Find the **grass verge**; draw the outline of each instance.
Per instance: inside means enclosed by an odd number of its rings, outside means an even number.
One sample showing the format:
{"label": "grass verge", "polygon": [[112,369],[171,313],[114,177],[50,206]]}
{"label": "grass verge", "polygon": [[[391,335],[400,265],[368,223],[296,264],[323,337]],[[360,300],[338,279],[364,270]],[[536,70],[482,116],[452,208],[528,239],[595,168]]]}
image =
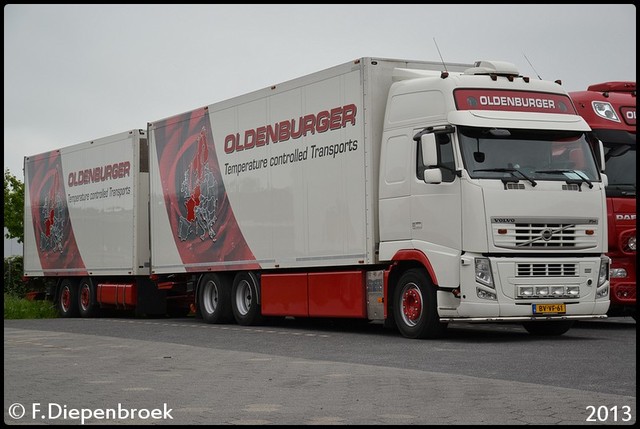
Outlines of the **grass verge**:
{"label": "grass verge", "polygon": [[53,318],[57,318],[57,312],[52,302],[48,300],[28,300],[25,298],[21,298],[8,294],[4,294],[4,319],[32,319]]}

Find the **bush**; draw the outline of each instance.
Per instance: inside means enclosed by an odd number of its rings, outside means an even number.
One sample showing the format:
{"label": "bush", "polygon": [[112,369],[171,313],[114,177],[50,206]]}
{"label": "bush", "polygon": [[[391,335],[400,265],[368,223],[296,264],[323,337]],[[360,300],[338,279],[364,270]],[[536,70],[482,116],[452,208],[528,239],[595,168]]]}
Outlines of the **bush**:
{"label": "bush", "polygon": [[24,297],[30,292],[38,292],[40,295],[47,291],[47,282],[50,282],[49,286],[55,285],[55,280],[48,280],[46,281],[42,278],[30,278],[26,283],[23,279],[23,271],[24,265],[22,256],[11,256],[4,258],[4,294],[9,294],[16,297]]}
{"label": "bush", "polygon": [[53,303],[49,300],[35,300],[27,298],[44,297],[46,288],[45,282],[41,278],[33,279],[27,283],[23,281],[23,256],[10,256],[4,258],[4,319],[26,319],[53,318],[57,317],[57,312]]}
{"label": "bush", "polygon": [[22,281],[23,271],[23,256],[13,255],[15,256],[4,257],[4,294],[7,294],[18,297],[24,297],[27,291],[27,285]]}

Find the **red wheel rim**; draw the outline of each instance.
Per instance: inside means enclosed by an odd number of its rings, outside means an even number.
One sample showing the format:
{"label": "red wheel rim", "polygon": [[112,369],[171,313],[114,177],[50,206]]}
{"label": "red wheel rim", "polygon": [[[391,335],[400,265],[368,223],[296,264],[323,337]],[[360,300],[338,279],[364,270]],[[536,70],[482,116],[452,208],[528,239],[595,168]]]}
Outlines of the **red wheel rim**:
{"label": "red wheel rim", "polygon": [[68,288],[66,287],[65,287],[62,292],[61,299],[61,304],[64,311],[66,311],[70,308],[71,298],[71,294]]}
{"label": "red wheel rim", "polygon": [[90,297],[89,288],[85,286],[85,287],[82,288],[81,295],[81,304],[83,309],[87,309],[89,307],[90,301]]}
{"label": "red wheel rim", "polygon": [[402,299],[402,309],[405,319],[413,324],[415,324],[420,317],[422,312],[422,307],[423,307],[421,294],[415,287],[411,287],[404,292]]}

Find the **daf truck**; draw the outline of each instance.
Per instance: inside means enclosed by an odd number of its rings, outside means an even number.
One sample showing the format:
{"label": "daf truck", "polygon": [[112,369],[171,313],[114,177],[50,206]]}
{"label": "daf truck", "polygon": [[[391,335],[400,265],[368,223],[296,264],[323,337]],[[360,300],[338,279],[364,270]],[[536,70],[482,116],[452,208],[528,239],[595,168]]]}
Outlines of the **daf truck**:
{"label": "daf truck", "polygon": [[608,221],[608,255],[611,259],[610,280],[611,291],[610,296],[611,304],[608,312],[609,316],[631,316],[635,319],[637,314],[636,239],[636,82],[626,81],[611,81],[589,86],[586,91],[569,92],[579,114],[586,120],[592,129],[594,137],[604,144],[606,170],[608,181],[606,189]]}

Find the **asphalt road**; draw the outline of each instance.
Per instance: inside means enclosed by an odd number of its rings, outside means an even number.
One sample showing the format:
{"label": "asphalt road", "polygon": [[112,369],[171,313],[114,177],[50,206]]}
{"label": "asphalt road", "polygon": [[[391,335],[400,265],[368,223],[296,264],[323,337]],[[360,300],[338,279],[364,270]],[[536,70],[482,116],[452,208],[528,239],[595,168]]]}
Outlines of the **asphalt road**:
{"label": "asphalt road", "polygon": [[636,422],[636,322],[630,318],[612,318],[604,321],[580,322],[565,335],[552,338],[532,337],[519,325],[450,325],[448,338],[436,340],[411,340],[379,325],[355,326],[350,323],[290,320],[264,326],[210,325],[195,319],[143,319],[114,317],[90,319],[4,320],[4,415],[6,424],[173,424],[259,425],[364,424],[381,425],[492,424],[537,425],[573,424],[586,425],[601,424],[630,425]]}

